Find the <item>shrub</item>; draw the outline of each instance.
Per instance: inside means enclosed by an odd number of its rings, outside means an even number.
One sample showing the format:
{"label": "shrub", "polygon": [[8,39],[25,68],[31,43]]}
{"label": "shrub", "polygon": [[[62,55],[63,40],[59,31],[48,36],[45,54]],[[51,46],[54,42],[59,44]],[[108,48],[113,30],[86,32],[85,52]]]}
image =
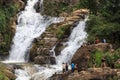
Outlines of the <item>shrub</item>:
{"label": "shrub", "polygon": [[[12,34],[11,30],[9,26],[10,26],[10,18],[12,17],[17,13],[18,9],[18,5],[16,4],[12,4],[14,5],[5,6],[1,6],[0,4],[0,33],[2,36],[2,41],[3,41],[0,46],[0,48],[2,48],[0,51],[1,52],[3,53],[8,51],[12,38]],[[2,44],[3,43],[5,44]]]}
{"label": "shrub", "polygon": [[63,37],[64,34],[65,36],[65,34],[68,29],[70,25],[66,25],[62,26],[59,26],[59,28],[57,28],[56,35],[58,39],[59,37],[59,39]]}

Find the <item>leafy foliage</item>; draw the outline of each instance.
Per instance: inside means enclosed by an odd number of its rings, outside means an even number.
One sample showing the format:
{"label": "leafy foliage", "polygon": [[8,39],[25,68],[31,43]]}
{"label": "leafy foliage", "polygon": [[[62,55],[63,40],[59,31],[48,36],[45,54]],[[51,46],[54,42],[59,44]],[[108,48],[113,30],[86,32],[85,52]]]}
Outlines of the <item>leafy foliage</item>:
{"label": "leafy foliage", "polygon": [[6,68],[4,64],[0,63],[0,80],[11,80],[4,74],[4,70],[6,70]]}
{"label": "leafy foliage", "polygon": [[70,25],[66,25],[64,26],[59,26],[59,27],[56,32],[56,34],[57,38],[61,39],[66,33],[66,32],[70,32],[66,30],[69,30],[70,26],[69,28]]}
{"label": "leafy foliage", "polygon": [[120,68],[120,64],[115,62],[118,62],[116,61],[120,59],[120,49],[118,49],[116,50],[112,53],[108,52],[110,51],[107,52],[103,52],[96,50],[91,53],[91,55],[88,66],[90,67],[94,67],[93,66],[95,63],[96,67],[100,67],[101,63],[101,59],[104,57],[106,61],[107,66],[113,68]]}
{"label": "leafy foliage", "polygon": [[88,41],[93,41],[97,38],[102,39],[102,38],[106,38],[108,42],[114,43],[118,45],[119,47],[120,45],[119,46],[120,40],[120,36],[119,38],[120,34],[119,35],[120,31],[120,25],[119,27],[120,23],[120,0],[79,0],[79,6],[77,7],[82,8],[86,8],[90,9],[90,14],[91,12],[90,19],[88,22],[88,25],[87,30],[89,35],[88,37]]}
{"label": "leafy foliage", "polygon": [[120,41],[120,36],[119,38],[120,34],[119,35],[120,31],[120,25],[119,27],[120,24],[116,22],[111,22],[105,21],[107,20],[103,17],[92,15],[91,17],[90,15],[90,20],[88,21],[88,25],[87,30],[89,35],[88,39],[89,37],[88,41],[93,41],[97,38],[102,39],[102,38],[106,38],[108,42],[117,43],[115,44],[120,43],[119,39]]}
{"label": "leafy foliage", "polygon": [[9,28],[10,22],[10,18],[14,16],[17,12],[18,11],[18,7],[15,3],[14,5],[5,6],[1,6],[0,4],[0,33],[2,37],[2,42],[0,44],[0,49],[1,47],[0,53],[4,53],[4,52],[8,51],[12,36],[12,33],[10,27]]}
{"label": "leafy foliage", "polygon": [[[46,13],[55,15],[59,16],[58,15],[63,12],[68,12],[68,13],[74,10],[82,8],[86,8],[90,9],[90,20],[88,22],[88,27],[86,28],[88,32],[89,36],[88,37],[88,41],[93,41],[97,38],[102,39],[102,38],[106,38],[107,40],[107,42],[114,43],[118,45],[116,46],[120,46],[119,44],[120,42],[120,25],[119,27],[120,23],[120,0],[79,0],[79,3],[75,4],[76,5],[71,5],[63,3],[62,2],[57,4],[56,2],[54,3],[53,4],[51,0],[50,2],[44,1],[47,3],[51,3],[50,5],[46,4],[45,3],[46,7],[45,5],[45,11],[47,11]],[[48,11],[48,7],[50,8],[51,7],[50,11],[49,9]],[[62,30],[61,33],[62,35]]]}
{"label": "leafy foliage", "polygon": [[120,68],[120,64],[115,62],[119,59],[120,59],[120,49],[116,49],[118,50],[114,51],[114,53],[110,55],[108,52],[105,56],[108,67],[109,66],[113,68]]}
{"label": "leafy foliage", "polygon": [[61,13],[64,12],[68,13],[73,11],[74,10],[78,9],[78,4],[72,5],[71,4],[70,0],[66,0],[60,1],[58,0],[58,1],[44,0],[44,12],[43,13],[50,16],[60,16]]}
{"label": "leafy foliage", "polygon": [[97,50],[96,50],[92,52],[91,55],[88,66],[91,67],[93,67],[94,64],[96,67],[100,67],[101,63],[101,60],[103,57],[104,56],[103,53]]}

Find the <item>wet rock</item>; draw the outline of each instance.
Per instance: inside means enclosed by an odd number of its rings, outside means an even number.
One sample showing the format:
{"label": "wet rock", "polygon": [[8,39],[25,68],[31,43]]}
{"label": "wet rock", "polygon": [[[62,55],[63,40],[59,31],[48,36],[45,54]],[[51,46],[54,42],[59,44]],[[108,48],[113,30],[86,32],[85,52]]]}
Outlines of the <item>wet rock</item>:
{"label": "wet rock", "polygon": [[3,73],[10,79],[15,79],[16,77],[12,72],[8,70],[4,70]]}
{"label": "wet rock", "polygon": [[41,48],[37,48],[37,54],[43,56],[50,56],[50,52],[49,49],[45,48],[39,49]]}
{"label": "wet rock", "polygon": [[61,75],[63,74],[54,74],[51,78],[50,76],[50,80],[64,80],[63,76]]}
{"label": "wet rock", "polygon": [[50,64],[50,57],[48,56],[38,56],[34,58],[36,59],[33,61],[37,64]]}
{"label": "wet rock", "polygon": [[50,64],[56,64],[56,60],[55,57],[50,57]]}
{"label": "wet rock", "polygon": [[36,57],[35,58],[34,63],[39,64],[55,64],[56,62],[55,58],[54,57],[46,56],[38,56]]}
{"label": "wet rock", "polygon": [[46,63],[46,59],[45,58],[41,56],[38,56],[34,58],[34,63],[39,64],[45,64]]}

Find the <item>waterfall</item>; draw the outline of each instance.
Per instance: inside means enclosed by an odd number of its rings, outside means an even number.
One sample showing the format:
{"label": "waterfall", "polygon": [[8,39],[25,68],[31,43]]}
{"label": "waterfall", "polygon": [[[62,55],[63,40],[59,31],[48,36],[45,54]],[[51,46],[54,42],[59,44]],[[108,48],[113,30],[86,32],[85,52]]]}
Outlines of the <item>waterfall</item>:
{"label": "waterfall", "polygon": [[[27,61],[27,56],[30,56],[28,55],[29,51],[29,50],[31,47],[32,42],[34,39],[35,38],[39,37],[46,29],[50,24],[54,23],[58,23],[64,20],[62,19],[64,18],[46,17],[48,18],[43,17],[39,12],[38,14],[34,8],[35,4],[39,1],[37,0],[28,0],[27,3],[27,4],[24,11],[20,12],[18,19],[18,24],[16,28],[16,32],[14,37],[13,40],[13,44],[11,48],[9,57],[9,61],[14,61],[23,62]],[[43,0],[41,0],[40,3],[41,7],[43,3],[42,4]]]}
{"label": "waterfall", "polygon": [[[85,31],[85,27],[87,19],[86,17],[85,20],[81,21],[79,21],[78,25],[75,27],[71,33],[71,34],[68,41],[66,42],[67,46],[62,50],[60,55],[58,56],[56,56],[57,64],[55,65],[51,65],[50,68],[45,68],[45,67],[36,73],[31,76],[32,80],[50,80],[47,78],[51,77],[54,73],[61,73],[62,69],[62,64],[63,62],[66,63],[70,62],[73,55],[77,50],[77,49],[81,47],[81,46],[85,41],[85,40],[87,37],[87,33]],[[51,52],[55,52],[54,51],[55,46],[54,46],[51,51]],[[42,67],[37,67],[40,68]]]}
{"label": "waterfall", "polygon": [[85,30],[86,20],[87,22],[87,16],[83,21],[79,21],[78,25],[74,28],[69,38],[68,42],[66,42],[67,46],[62,50],[60,55],[58,56],[57,57],[57,64],[60,65],[63,63],[70,63],[74,53],[79,49],[77,48],[80,48],[83,43],[84,43],[86,38],[87,38],[87,34]]}
{"label": "waterfall", "polygon": [[[18,22],[18,24],[16,28],[16,32],[14,37],[13,40],[13,46],[12,44],[9,57],[9,61],[22,62],[23,62],[27,61],[27,57],[29,52],[29,50],[31,47],[32,42],[34,39],[35,38],[42,36],[41,35],[46,29],[50,24],[54,23],[58,23],[64,20],[63,18],[47,17],[48,18],[43,17],[39,12],[38,14],[34,8],[35,4],[40,0],[28,0],[26,5],[25,10],[19,13]],[[87,33],[83,30],[85,30],[85,25],[87,18],[84,20],[79,22],[79,24],[75,27],[71,33],[70,37],[69,38],[68,42],[66,42],[67,46],[62,50],[60,55],[59,56],[55,56],[54,49],[55,49],[55,45],[52,49],[51,52],[53,52],[53,56],[56,57],[57,63],[56,65],[51,65],[50,68],[43,67],[34,65],[38,72],[31,75],[28,72],[32,69],[28,68],[23,69],[25,70],[17,69],[15,71],[15,75],[17,76],[16,80],[31,80],[29,79],[36,80],[45,80],[54,74],[54,73],[62,70],[62,66],[61,65],[64,61],[66,63],[70,62],[73,55],[77,50],[82,45],[85,40],[87,36]],[[40,3],[40,9],[42,9],[43,1],[44,0],[41,0]]]}
{"label": "waterfall", "polygon": [[[79,47],[80,49],[80,46],[84,43],[86,38],[87,38],[87,33],[85,31],[85,26],[87,18],[85,20],[81,21],[79,21],[78,25],[75,27],[71,33],[71,34],[68,41],[66,42],[67,46],[61,51],[61,55],[57,56],[56,55],[57,64],[55,65],[50,65],[50,68],[44,67],[38,65],[34,65],[38,71],[39,72],[32,74],[34,75],[29,75],[28,70],[24,69],[26,70],[15,70],[15,71],[17,78],[16,80],[31,80],[29,79],[36,80],[50,80],[47,78],[51,77],[54,73],[61,73],[62,69],[62,65],[63,61],[65,63],[71,62],[70,61],[73,55],[77,50]],[[54,46],[51,51],[52,52],[54,52],[54,50],[56,46]],[[54,53],[53,56],[55,56]]]}
{"label": "waterfall", "polygon": [[56,58],[55,52],[56,44],[55,47],[54,45],[50,51],[50,55]]}

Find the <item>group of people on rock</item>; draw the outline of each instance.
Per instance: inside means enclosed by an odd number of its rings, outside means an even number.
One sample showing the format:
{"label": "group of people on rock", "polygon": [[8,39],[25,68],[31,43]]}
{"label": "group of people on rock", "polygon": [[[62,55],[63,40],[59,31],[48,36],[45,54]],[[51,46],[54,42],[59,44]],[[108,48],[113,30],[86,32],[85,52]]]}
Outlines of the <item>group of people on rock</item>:
{"label": "group of people on rock", "polygon": [[[68,71],[68,64],[66,63],[62,63],[63,70],[63,74],[64,73]],[[71,71],[74,72],[75,68],[75,64],[73,63],[71,63]]]}
{"label": "group of people on rock", "polygon": [[101,39],[103,40],[101,41],[97,38],[94,43],[97,44],[101,42],[104,43],[106,43],[106,39],[105,38]]}
{"label": "group of people on rock", "polygon": [[[68,71],[68,64],[66,63],[62,63],[63,70],[63,74],[64,73]],[[97,44],[101,42],[103,43],[106,43],[106,39],[103,38],[102,41],[101,41],[98,39],[95,40],[94,43]],[[102,58],[101,63],[102,61],[101,66],[102,67],[106,67],[105,58]],[[73,63],[71,63],[71,71],[74,72],[76,65]],[[95,62],[93,60],[93,67],[95,67]],[[80,47],[85,46],[86,46],[86,44],[85,44]]]}
{"label": "group of people on rock", "polygon": [[106,43],[107,42],[105,38],[104,38],[101,40],[97,38],[92,42],[82,43],[84,44],[80,47],[83,47],[87,45],[94,44],[102,43]]}
{"label": "group of people on rock", "polygon": [[[66,63],[64,63],[62,64],[63,68],[63,73],[68,72],[68,64]],[[101,67],[107,67],[106,63],[106,59],[104,58],[102,58],[101,61]],[[76,66],[72,61],[71,66],[71,72],[73,73],[75,70]],[[96,66],[95,62],[94,61],[93,59],[93,68],[97,67]],[[79,71],[78,70],[78,72],[79,72]]]}
{"label": "group of people on rock", "polygon": [[64,73],[68,71],[68,64],[66,63],[62,63],[63,70],[63,74]]}

